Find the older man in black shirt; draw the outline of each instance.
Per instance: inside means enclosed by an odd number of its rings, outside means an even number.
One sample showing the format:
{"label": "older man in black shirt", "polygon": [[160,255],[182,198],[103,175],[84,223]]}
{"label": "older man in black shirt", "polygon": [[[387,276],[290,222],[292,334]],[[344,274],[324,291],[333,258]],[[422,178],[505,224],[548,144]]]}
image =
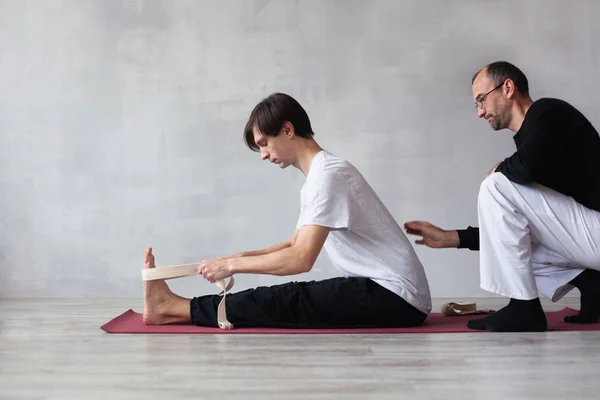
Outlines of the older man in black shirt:
{"label": "older man in black shirt", "polygon": [[408,233],[423,236],[415,242],[435,248],[446,247],[467,248],[480,251],[481,288],[510,298],[509,304],[494,314],[468,323],[471,329],[498,331],[543,331],[547,329],[547,322],[539,301],[538,292],[556,302],[575,286],[581,291],[581,308],[579,314],[564,319],[572,323],[594,323],[600,319],[600,137],[590,122],[573,106],[559,99],[543,98],[533,102],[529,95],[528,81],[522,71],[512,64],[500,61],[487,65],[474,76],[472,85],[478,117],[486,119],[494,130],[509,129],[515,133],[516,152],[494,166],[481,186],[478,201],[479,228],[471,227],[463,230],[445,231],[425,221],[412,221],[404,224]]}

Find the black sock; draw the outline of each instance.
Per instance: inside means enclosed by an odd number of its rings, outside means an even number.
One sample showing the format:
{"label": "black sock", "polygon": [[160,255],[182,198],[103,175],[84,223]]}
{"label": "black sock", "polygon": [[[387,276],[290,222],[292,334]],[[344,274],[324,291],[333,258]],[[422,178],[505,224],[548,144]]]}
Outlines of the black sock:
{"label": "black sock", "polygon": [[488,316],[482,318],[469,321],[467,325],[470,329],[487,330],[495,332],[539,332],[547,330],[547,321],[542,307],[539,298],[531,300],[519,300],[511,298],[509,304],[500,310]]}
{"label": "black sock", "polygon": [[586,269],[569,283],[578,288],[581,293],[581,302],[580,311],[577,315],[564,317],[564,321],[570,323],[578,323],[582,324],[587,323],[597,323],[600,319],[600,271]]}

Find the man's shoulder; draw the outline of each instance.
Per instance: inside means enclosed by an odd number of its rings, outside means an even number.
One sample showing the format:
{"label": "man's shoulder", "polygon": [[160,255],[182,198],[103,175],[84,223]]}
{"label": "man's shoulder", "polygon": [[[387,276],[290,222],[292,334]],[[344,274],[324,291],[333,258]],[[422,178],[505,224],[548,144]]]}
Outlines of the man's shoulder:
{"label": "man's shoulder", "polygon": [[541,98],[534,102],[527,113],[526,117],[530,122],[527,124],[539,122],[542,123],[550,124],[555,127],[558,125],[572,127],[585,125],[589,123],[587,119],[575,106],[564,100],[556,98]]}
{"label": "man's shoulder", "polygon": [[544,97],[534,101],[530,108],[531,114],[540,115],[550,113],[562,112],[569,111],[576,111],[575,107],[568,102],[561,99],[548,97]]}
{"label": "man's shoulder", "polygon": [[314,166],[314,171],[311,171],[311,175],[322,180],[322,178],[332,179],[336,177],[340,180],[344,175],[353,174],[358,172],[350,162],[346,160],[327,152],[321,152],[319,161]]}
{"label": "man's shoulder", "polygon": [[364,179],[358,170],[348,161],[329,153],[320,154],[319,158],[310,171],[309,176],[305,184],[309,191],[335,192],[342,193],[350,193],[362,187]]}

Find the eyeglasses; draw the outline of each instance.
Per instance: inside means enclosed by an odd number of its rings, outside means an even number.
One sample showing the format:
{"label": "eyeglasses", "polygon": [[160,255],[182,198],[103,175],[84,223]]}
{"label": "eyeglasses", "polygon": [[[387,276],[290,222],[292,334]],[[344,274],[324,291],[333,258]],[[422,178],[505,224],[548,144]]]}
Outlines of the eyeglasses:
{"label": "eyeglasses", "polygon": [[483,107],[485,99],[489,94],[496,90],[504,85],[504,82],[502,82],[502,83],[491,90],[477,100],[475,102],[475,108],[476,110]]}

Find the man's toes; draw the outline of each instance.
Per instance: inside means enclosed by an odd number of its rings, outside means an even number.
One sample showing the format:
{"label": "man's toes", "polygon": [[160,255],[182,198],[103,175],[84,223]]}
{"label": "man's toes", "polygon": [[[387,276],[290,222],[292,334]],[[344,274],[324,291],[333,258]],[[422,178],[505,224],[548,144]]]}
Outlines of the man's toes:
{"label": "man's toes", "polygon": [[155,266],[155,258],[153,254],[152,253],[152,248],[147,248],[145,252],[144,267],[147,268],[154,268]]}
{"label": "man's toes", "polygon": [[572,316],[566,316],[565,315],[564,320],[566,323],[579,324],[584,323],[583,320],[580,315],[574,315]]}
{"label": "man's toes", "polygon": [[593,324],[599,322],[599,318],[595,316],[591,316],[583,315],[579,314],[571,316],[565,316],[564,319],[565,322],[575,324]]}
{"label": "man's toes", "polygon": [[469,320],[467,324],[467,327],[471,329],[478,330],[487,330],[488,328],[485,320],[477,319],[473,319],[475,320]]}
{"label": "man's toes", "polygon": [[573,315],[575,316],[565,316],[564,318],[564,322],[569,323],[577,323],[578,320],[577,315]]}

